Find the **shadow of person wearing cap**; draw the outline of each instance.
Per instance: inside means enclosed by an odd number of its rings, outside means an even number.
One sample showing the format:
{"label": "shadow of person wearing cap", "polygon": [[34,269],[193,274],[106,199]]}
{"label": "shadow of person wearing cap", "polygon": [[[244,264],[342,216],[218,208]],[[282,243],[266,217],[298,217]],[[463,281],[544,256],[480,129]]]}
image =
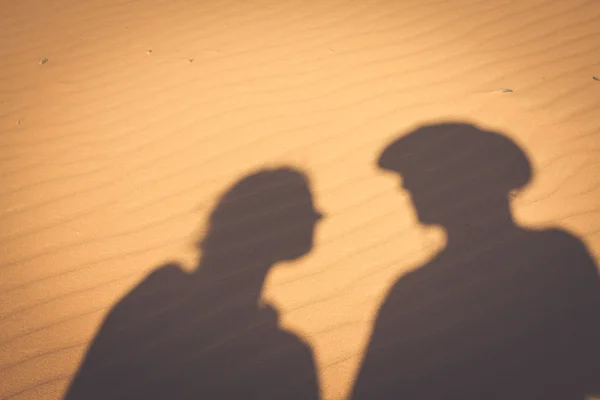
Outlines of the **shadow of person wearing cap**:
{"label": "shadow of person wearing cap", "polygon": [[66,395],[66,400],[121,399],[279,399],[318,400],[319,386],[311,349],[297,337],[279,327],[278,313],[268,305],[261,305],[260,300],[266,276],[276,263],[298,259],[312,250],[315,225],[322,216],[315,210],[307,178],[300,172],[287,168],[260,171],[242,179],[223,195],[210,217],[208,233],[199,245],[202,251],[202,261],[196,271],[187,273],[174,263],[157,269],[116,305],[104,321]]}
{"label": "shadow of person wearing cap", "polygon": [[582,242],[570,234],[558,229],[535,230],[518,226],[511,215],[509,194],[530,182],[532,171],[525,153],[507,137],[466,124],[449,123],[422,127],[390,144],[379,158],[378,167],[401,175],[403,186],[410,195],[420,222],[424,224],[441,226],[447,234],[447,244],[423,266],[401,277],[391,289],[377,316],[370,341],[351,396],[352,400],[375,399],[511,399],[583,399],[585,395],[600,391],[600,287],[598,271],[592,258]]}

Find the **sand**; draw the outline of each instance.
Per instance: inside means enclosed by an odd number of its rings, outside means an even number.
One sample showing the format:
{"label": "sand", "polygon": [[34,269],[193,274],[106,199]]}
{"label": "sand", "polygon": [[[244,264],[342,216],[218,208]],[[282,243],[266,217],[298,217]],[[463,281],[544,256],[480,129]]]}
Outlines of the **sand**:
{"label": "sand", "polygon": [[113,305],[159,264],[174,259],[191,271],[199,260],[195,245],[218,196],[239,178],[264,166],[289,165],[304,171],[310,179],[316,204],[327,216],[318,226],[314,249],[305,257],[272,270],[262,297],[281,312],[281,325],[307,341],[314,351],[323,399],[343,399],[347,395],[366,347],[377,310],[394,281],[420,265],[445,243],[441,231],[420,225],[407,195],[398,188],[398,178],[376,168],[376,160],[387,142],[424,123],[458,120],[501,132],[523,147],[535,170],[531,183],[511,199],[516,220],[527,227],[562,227],[583,240],[596,260],[600,260],[600,83],[592,78],[600,75],[600,2],[576,0],[479,1],[252,0],[240,1],[26,0],[0,6],[0,247],[0,399],[58,399],[63,396],[101,322]]}

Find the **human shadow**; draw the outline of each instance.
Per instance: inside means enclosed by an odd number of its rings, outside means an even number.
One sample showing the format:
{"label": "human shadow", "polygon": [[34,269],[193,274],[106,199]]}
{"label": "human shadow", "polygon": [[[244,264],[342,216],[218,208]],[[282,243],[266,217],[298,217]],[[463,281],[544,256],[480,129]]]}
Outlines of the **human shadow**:
{"label": "human shadow", "polygon": [[157,269],[120,301],[106,317],[66,395],[65,400],[122,399],[291,399],[316,400],[319,396],[319,387],[311,349],[297,337],[279,328],[277,311],[268,305],[261,304],[260,299],[266,275],[277,262],[295,260],[312,250],[315,225],[322,216],[314,207],[308,180],[301,172],[288,168],[259,171],[240,180],[223,195],[211,215],[206,237],[198,244],[202,251],[202,260],[195,272],[186,273],[177,264],[167,264]]}
{"label": "human shadow", "polygon": [[478,399],[583,399],[585,395],[600,392],[600,285],[597,267],[585,246],[579,239],[559,229],[529,229],[516,224],[510,211],[510,197],[531,180],[532,170],[525,153],[512,141],[499,133],[484,131],[472,125],[459,123],[422,126],[388,145],[378,160],[378,167],[401,175],[404,188],[410,195],[420,222],[427,225],[438,225],[446,231],[447,244],[424,265],[400,278],[390,290],[376,318],[373,333],[351,395],[352,400],[373,399]]}

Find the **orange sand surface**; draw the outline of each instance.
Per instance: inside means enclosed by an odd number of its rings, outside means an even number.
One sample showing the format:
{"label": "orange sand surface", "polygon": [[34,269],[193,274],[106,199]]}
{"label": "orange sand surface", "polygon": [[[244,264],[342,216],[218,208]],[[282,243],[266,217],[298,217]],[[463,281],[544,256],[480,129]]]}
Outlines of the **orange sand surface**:
{"label": "orange sand surface", "polygon": [[218,197],[240,178],[263,167],[288,165],[307,173],[317,208],[326,215],[317,227],[314,248],[303,258],[277,265],[268,276],[262,299],[280,311],[280,325],[304,340],[314,352],[322,399],[344,399],[348,394],[368,342],[378,308],[396,279],[424,263],[446,241],[441,230],[419,224],[408,196],[398,188],[398,178],[377,168],[379,153],[392,140],[426,122],[461,121],[503,133],[525,150],[535,172],[529,185],[511,198],[517,223],[534,228],[561,227],[584,241],[598,263],[600,250],[600,82],[592,78],[600,75],[600,2],[544,0],[397,0],[248,0],[89,0],[2,0],[0,12],[0,399],[61,399],[109,309],[156,267],[172,259],[191,272],[200,258],[196,246]]}

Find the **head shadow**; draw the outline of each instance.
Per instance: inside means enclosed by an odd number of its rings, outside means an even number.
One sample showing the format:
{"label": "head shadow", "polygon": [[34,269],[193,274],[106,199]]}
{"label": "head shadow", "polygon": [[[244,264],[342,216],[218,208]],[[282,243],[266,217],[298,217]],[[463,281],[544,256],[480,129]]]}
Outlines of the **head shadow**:
{"label": "head shadow", "polygon": [[193,273],[187,273],[175,263],[164,265],[156,269],[120,301],[109,313],[92,343],[64,399],[190,399],[211,398],[318,399],[319,387],[311,348],[297,336],[280,328],[277,310],[259,302],[266,276],[277,262],[297,259],[311,252],[315,227],[321,216],[314,206],[309,181],[303,173],[291,168],[283,167],[258,171],[239,180],[223,194],[210,216],[209,225],[205,238],[198,243],[202,253],[200,265]]}
{"label": "head shadow", "polygon": [[371,338],[353,388],[352,399],[393,398],[416,399],[479,399],[584,398],[585,394],[600,393],[600,345],[600,282],[596,265],[583,243],[571,234],[558,229],[531,229],[516,224],[511,213],[510,198],[530,181],[533,171],[525,152],[506,136],[464,123],[445,123],[423,126],[397,139],[384,149],[377,162],[378,168],[398,174],[406,191],[410,194],[418,219],[423,224],[440,226],[447,232],[446,246],[417,269],[401,277],[392,287],[378,313]]}
{"label": "head shadow", "polygon": [[313,247],[314,229],[323,216],[314,205],[308,180],[305,175],[291,168],[279,168],[270,170],[262,170],[240,180],[224,193],[210,215],[207,232],[204,238],[197,243],[202,255],[201,264],[197,271],[199,275],[225,277],[236,273],[236,269],[242,264],[245,270],[251,270],[251,264],[257,272],[263,267],[268,269],[278,262],[293,261],[309,253]]}
{"label": "head shadow", "polygon": [[378,168],[399,174],[402,178],[403,186],[410,194],[419,220],[424,224],[440,225],[453,233],[480,220],[505,225],[512,220],[509,208],[509,199],[512,192],[522,189],[529,183],[533,174],[532,168],[526,155],[514,142],[502,134],[482,130],[472,125],[457,123],[422,126],[393,142],[385,148],[378,160]]}

